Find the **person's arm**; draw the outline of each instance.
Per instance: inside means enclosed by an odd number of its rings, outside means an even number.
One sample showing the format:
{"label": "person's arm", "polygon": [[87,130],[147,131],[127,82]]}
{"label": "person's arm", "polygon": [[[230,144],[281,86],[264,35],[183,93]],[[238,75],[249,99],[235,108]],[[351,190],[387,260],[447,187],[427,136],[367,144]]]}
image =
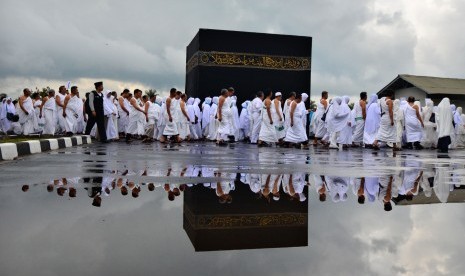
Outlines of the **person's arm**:
{"label": "person's arm", "polygon": [[364,101],[360,101],[360,105],[362,110],[362,116],[365,121],[366,119],[366,102]]}
{"label": "person's arm", "polygon": [[135,99],[136,98],[132,98],[130,102],[133,107],[137,110],[145,114],[145,111],[142,109],[141,108],[137,103]]}
{"label": "person's arm", "polygon": [[145,104],[145,110],[146,122],[148,122],[148,113],[149,107],[150,105],[148,100]]}
{"label": "person's arm", "polygon": [[25,108],[23,107],[24,97],[25,96],[21,96],[19,99],[19,105],[20,107],[26,115],[30,115],[29,114]]}
{"label": "person's arm", "polygon": [[419,107],[415,105],[413,107],[416,111],[416,115],[422,126],[424,129],[424,124],[420,114]]}
{"label": "person's arm", "polygon": [[265,105],[268,117],[269,117],[270,123],[271,124],[273,124],[271,113],[271,100],[267,100],[269,99],[265,100]]}
{"label": "person's arm", "polygon": [[48,98],[49,97],[44,97],[42,101],[42,105],[41,103],[40,108],[39,118],[42,118],[44,104],[47,102]]}
{"label": "person's arm", "polygon": [[222,117],[222,112],[221,114],[222,107],[224,103],[225,99],[224,97],[220,97],[219,101],[217,115],[218,113],[218,121],[220,121],[221,123]]}
{"label": "person's arm", "polygon": [[96,117],[96,113],[94,103],[94,93],[92,92],[90,92],[88,97],[89,107],[91,111],[93,116]]}
{"label": "person's arm", "polygon": [[172,120],[172,116],[170,110],[171,102],[171,98],[167,98],[166,102],[165,105],[166,103],[166,108],[169,120],[169,122],[170,122],[174,121]]}
{"label": "person's arm", "polygon": [[393,104],[392,100],[389,100],[387,103],[387,104],[389,108],[389,114],[391,122],[391,126],[395,125],[394,124],[393,109]]}
{"label": "person's arm", "polygon": [[70,97],[68,94],[65,98],[63,106],[63,117],[66,117],[66,111],[67,105],[69,101]]}
{"label": "person's arm", "polygon": [[126,113],[129,117],[129,112],[126,108],[124,103],[124,99],[123,97],[119,97],[118,101],[121,108],[125,113],[126,111]]}
{"label": "person's arm", "polygon": [[275,100],[274,102],[276,111],[278,115],[280,121],[283,121],[283,118],[280,110],[280,106],[279,101]]}
{"label": "person's arm", "polygon": [[291,127],[293,127],[294,123],[294,114],[297,104],[294,102],[292,103],[291,104],[290,116],[291,122]]}
{"label": "person's arm", "polygon": [[62,98],[58,96],[56,97],[55,98],[55,99],[57,106],[63,107],[63,105],[60,101],[60,98]]}
{"label": "person's arm", "polygon": [[187,119],[190,123],[190,119],[188,114],[187,114],[185,106],[186,106],[184,102],[182,100],[180,103],[181,110],[183,114]]}

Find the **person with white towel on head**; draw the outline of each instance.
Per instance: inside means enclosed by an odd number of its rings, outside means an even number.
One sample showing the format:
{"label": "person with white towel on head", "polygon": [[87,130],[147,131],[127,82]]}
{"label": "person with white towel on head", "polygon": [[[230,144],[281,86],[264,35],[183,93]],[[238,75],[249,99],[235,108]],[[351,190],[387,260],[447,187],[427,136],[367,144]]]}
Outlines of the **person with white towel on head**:
{"label": "person with white towel on head", "polygon": [[343,146],[341,147],[347,148],[352,145],[353,141],[353,128],[352,128],[355,124],[355,118],[348,105],[350,98],[349,96],[343,96],[342,99],[341,109],[349,114],[346,118],[346,124],[342,130],[341,131],[337,139],[337,143]]}
{"label": "person with white towel on head", "polygon": [[423,132],[421,141],[421,145],[424,147],[429,148],[433,148],[436,146],[437,138],[437,134],[435,130],[436,127],[434,109],[434,104],[432,100],[430,99],[425,99],[426,105],[423,109],[422,115],[422,119],[425,127],[423,128]]}

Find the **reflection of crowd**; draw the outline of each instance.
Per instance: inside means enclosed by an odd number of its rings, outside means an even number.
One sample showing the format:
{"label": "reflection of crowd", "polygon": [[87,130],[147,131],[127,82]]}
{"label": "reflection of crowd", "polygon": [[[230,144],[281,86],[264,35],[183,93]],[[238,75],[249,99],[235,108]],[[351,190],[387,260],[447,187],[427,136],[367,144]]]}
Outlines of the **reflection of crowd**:
{"label": "reflection of crowd", "polygon": [[[166,170],[120,171],[109,171],[104,177],[84,178],[63,178],[51,180],[46,188],[51,194],[55,189],[58,196],[63,196],[67,194],[71,198],[77,197],[77,187],[84,187],[92,201],[93,206],[100,207],[103,198],[118,191],[123,196],[130,195],[136,199],[143,190],[149,192],[157,190],[165,192],[169,200],[173,201],[187,189],[195,185],[191,183],[182,184],[162,183],[169,181],[163,180],[155,182],[141,182],[139,185],[136,179],[152,178],[179,177],[188,183],[194,177],[211,178],[211,182],[197,184],[214,191],[220,204],[232,203],[236,185],[248,185],[251,192],[257,195],[257,200],[278,201],[283,198],[303,202],[307,200],[306,186],[314,186],[316,196],[322,203],[328,198],[335,203],[347,201],[351,190],[359,204],[381,202],[386,212],[392,210],[392,202],[409,201],[420,195],[429,198],[434,194],[440,202],[447,202],[450,192],[460,188],[463,183],[462,177],[456,171],[461,168],[437,168],[429,170],[423,170],[420,166],[409,161],[407,168],[396,173],[379,177],[370,176],[362,177],[343,177],[339,176],[299,173],[275,174],[266,174],[244,173],[237,175],[233,173],[223,173],[214,168],[189,166],[180,169],[170,168]],[[29,185],[23,185],[21,189],[26,193],[29,189]]]}

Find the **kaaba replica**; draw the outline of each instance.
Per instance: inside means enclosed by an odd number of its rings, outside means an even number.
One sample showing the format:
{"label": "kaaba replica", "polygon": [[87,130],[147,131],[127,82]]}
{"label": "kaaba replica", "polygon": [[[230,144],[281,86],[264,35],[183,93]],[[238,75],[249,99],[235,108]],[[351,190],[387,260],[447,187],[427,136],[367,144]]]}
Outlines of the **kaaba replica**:
{"label": "kaaba replica", "polygon": [[244,100],[252,100],[258,91],[270,88],[274,91],[282,91],[285,96],[292,91],[310,94],[311,72],[311,61],[312,37],[243,32],[206,29],[201,29],[187,47],[186,68],[186,92],[189,96],[198,97],[202,99],[208,96],[218,96],[222,88],[235,87],[235,93],[238,98],[238,107]]}
{"label": "kaaba replica", "polygon": [[280,201],[268,201],[263,198],[257,198],[257,194],[250,191],[249,185],[236,181],[235,190],[231,191],[232,203],[220,204],[214,189],[207,188],[202,185],[196,185],[184,191],[183,226],[196,251],[211,251],[268,248],[297,247],[308,246],[308,201],[302,202],[296,199],[292,200],[282,194]]}

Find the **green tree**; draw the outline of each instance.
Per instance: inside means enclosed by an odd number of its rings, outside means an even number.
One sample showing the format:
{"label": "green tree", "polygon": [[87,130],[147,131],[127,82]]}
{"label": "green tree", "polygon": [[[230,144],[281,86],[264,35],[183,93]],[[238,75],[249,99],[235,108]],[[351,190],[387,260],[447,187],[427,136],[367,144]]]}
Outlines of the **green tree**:
{"label": "green tree", "polygon": [[354,103],[349,103],[348,105],[351,110],[354,108]]}
{"label": "green tree", "polygon": [[154,96],[158,95],[156,90],[154,89],[148,89],[150,90],[146,90],[145,93],[150,99],[153,95]]}
{"label": "green tree", "polygon": [[48,96],[48,92],[52,89],[51,88],[47,86],[47,87],[40,89],[39,90],[36,86],[36,90],[35,92],[39,93],[40,97],[42,98],[46,96]]}

